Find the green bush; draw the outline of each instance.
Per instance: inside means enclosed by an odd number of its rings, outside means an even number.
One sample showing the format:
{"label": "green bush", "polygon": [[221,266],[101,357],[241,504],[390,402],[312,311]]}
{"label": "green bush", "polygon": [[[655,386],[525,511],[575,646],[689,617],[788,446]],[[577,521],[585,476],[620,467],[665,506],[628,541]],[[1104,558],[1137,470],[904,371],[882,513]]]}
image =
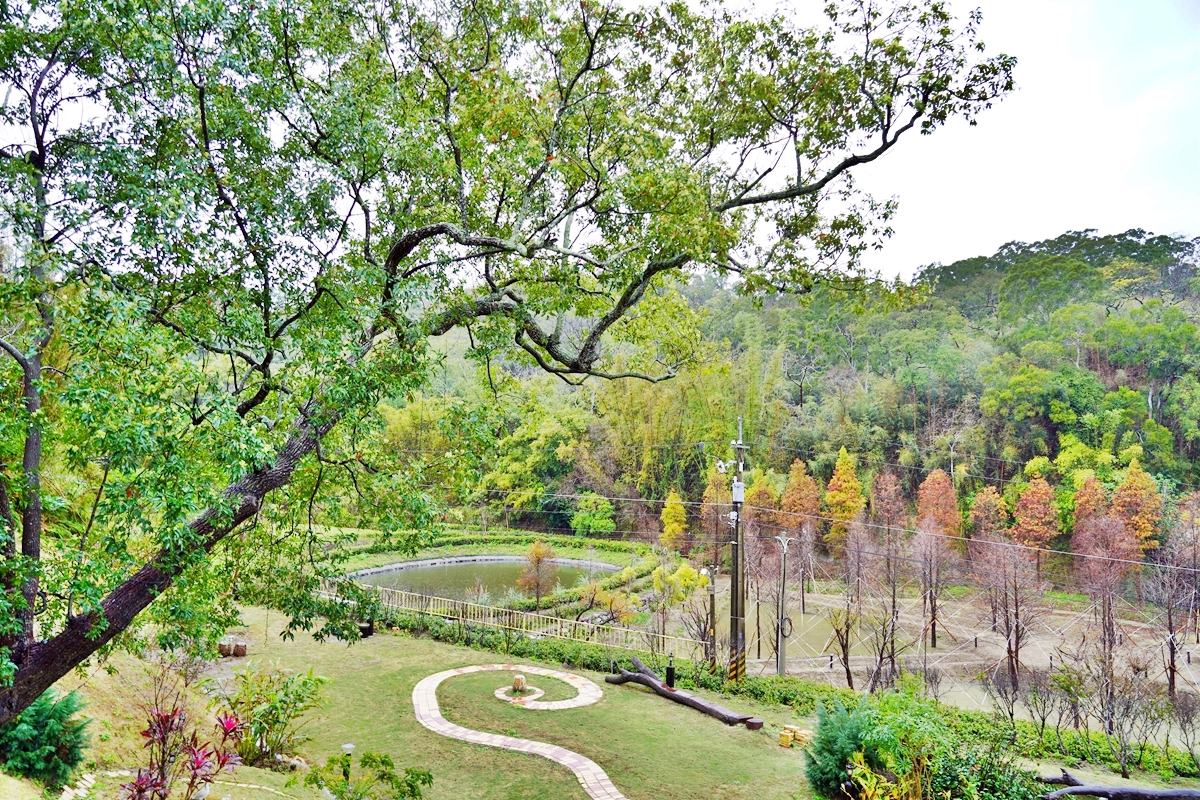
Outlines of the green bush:
{"label": "green bush", "polygon": [[273,668],[263,669],[252,663],[234,673],[235,684],[233,693],[225,695],[220,702],[224,709],[246,727],[237,747],[242,762],[249,766],[276,767],[279,756],[293,755],[300,744],[310,739],[300,732],[303,714],[321,704],[323,687],[329,680],[315,675],[311,669],[306,673],[293,674]]}
{"label": "green bush", "polygon": [[[509,531],[501,532],[488,532],[464,530],[447,532],[429,539],[422,544],[422,548],[432,548],[477,545],[528,545],[538,538],[556,547],[593,548],[599,551],[617,552],[626,554],[631,552],[641,558],[652,555],[652,548],[644,542],[618,539],[595,539],[534,532]],[[355,551],[365,553],[383,553],[396,551],[396,543],[385,539]]]}
{"label": "green bush", "polygon": [[815,736],[806,753],[806,776],[813,791],[817,796],[834,800],[855,796],[849,780],[847,766],[855,752],[863,751],[865,763],[874,770],[882,770],[882,763],[878,753],[873,748],[864,748],[863,738],[868,721],[868,714],[865,702],[861,702],[851,711],[839,700],[835,700],[832,710],[817,706],[818,725]]}
{"label": "green bush", "polygon": [[1045,785],[1040,783],[1030,772],[1016,768],[992,748],[976,748],[965,746],[944,753],[934,761],[931,793],[932,797],[968,800],[1033,800],[1045,793]]}
{"label": "green bush", "polygon": [[831,710],[836,703],[852,706],[858,701],[858,695],[854,691],[837,688],[831,685],[788,676],[748,676],[743,682],[727,682],[719,688],[724,693],[735,696],[744,696],[759,702],[789,706],[801,715],[810,715],[820,710]]}
{"label": "green bush", "polygon": [[422,788],[432,786],[433,776],[427,771],[408,767],[398,774],[390,756],[366,752],[360,758],[358,770],[353,770],[352,755],[348,752],[340,756],[330,757],[324,767],[314,766],[305,776],[304,785],[322,789],[325,795],[336,800],[419,800],[423,797]]}
{"label": "green bush", "polygon": [[616,651],[600,645],[552,638],[537,639],[512,631],[504,631],[477,625],[409,612],[388,611],[384,613],[383,622],[392,628],[445,643],[480,650],[486,650],[522,658],[601,672],[609,672],[614,663],[632,670],[631,656],[638,654]]}
{"label": "green bush", "polygon": [[[950,708],[922,696],[917,680],[902,679],[897,690],[882,692],[860,700],[852,712],[838,699],[830,712],[818,706],[818,728],[810,749],[806,775],[816,795],[833,800],[841,800],[860,793],[887,800],[921,797],[943,800],[1033,800],[1045,790],[1032,773],[1018,768],[1011,762],[1017,751],[1010,743],[1011,729],[997,725],[987,715]],[[849,781],[847,764],[860,753],[867,769],[857,769]]]}
{"label": "green bush", "polygon": [[14,719],[0,729],[0,764],[6,773],[31,779],[56,788],[67,783],[73,770],[84,760],[87,720],[71,719],[83,706],[81,698],[73,691],[59,698],[54,689],[48,689]]}

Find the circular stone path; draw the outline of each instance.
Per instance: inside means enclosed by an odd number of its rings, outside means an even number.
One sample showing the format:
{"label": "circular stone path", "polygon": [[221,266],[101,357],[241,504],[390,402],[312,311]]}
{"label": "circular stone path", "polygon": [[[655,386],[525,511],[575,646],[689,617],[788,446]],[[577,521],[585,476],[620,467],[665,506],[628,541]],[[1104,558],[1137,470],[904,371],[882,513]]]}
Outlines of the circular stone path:
{"label": "circular stone path", "polygon": [[449,722],[441,714],[436,695],[437,687],[445,680],[460,675],[490,671],[514,671],[555,678],[566,682],[577,689],[578,694],[571,699],[558,701],[528,701],[522,707],[534,710],[557,710],[587,706],[602,699],[601,689],[591,680],[574,674],[527,665],[501,664],[485,664],[458,668],[437,673],[421,680],[414,688],[412,697],[417,721],[425,727],[441,735],[471,743],[528,753],[546,758],[571,769],[589,796],[595,800],[629,800],[615,788],[604,771],[594,762],[579,754],[556,745],[513,737],[475,731]]}

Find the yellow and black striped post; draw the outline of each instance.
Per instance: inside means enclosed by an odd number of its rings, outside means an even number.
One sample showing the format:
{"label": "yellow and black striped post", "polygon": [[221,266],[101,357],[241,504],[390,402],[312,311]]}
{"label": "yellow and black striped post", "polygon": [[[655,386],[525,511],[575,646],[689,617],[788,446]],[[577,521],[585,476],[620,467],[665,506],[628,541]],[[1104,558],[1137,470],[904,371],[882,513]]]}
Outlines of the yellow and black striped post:
{"label": "yellow and black striped post", "polygon": [[744,467],[744,452],[747,448],[742,442],[742,418],[738,417],[738,439],[731,443],[735,449],[737,461],[737,472],[732,485],[734,536],[732,543],[731,564],[731,607],[729,681],[742,681],[746,674],[745,605],[745,559],[744,537],[741,516],[745,495],[745,487],[742,480]]}

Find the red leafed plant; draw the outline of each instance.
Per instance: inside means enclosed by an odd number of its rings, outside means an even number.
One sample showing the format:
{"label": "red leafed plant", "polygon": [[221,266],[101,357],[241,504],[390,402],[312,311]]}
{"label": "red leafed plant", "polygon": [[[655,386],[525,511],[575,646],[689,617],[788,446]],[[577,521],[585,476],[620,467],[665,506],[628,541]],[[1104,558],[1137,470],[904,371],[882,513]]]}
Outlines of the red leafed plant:
{"label": "red leafed plant", "polygon": [[213,781],[219,773],[241,763],[235,748],[244,731],[244,725],[233,715],[225,714],[217,716],[216,735],[203,743],[190,719],[178,681],[165,668],[153,675],[150,702],[147,708],[148,727],[142,731],[150,764],[140,769],[135,779],[121,786],[123,800],[167,800],[177,786],[181,789],[180,800],[193,800],[206,794],[202,789]]}

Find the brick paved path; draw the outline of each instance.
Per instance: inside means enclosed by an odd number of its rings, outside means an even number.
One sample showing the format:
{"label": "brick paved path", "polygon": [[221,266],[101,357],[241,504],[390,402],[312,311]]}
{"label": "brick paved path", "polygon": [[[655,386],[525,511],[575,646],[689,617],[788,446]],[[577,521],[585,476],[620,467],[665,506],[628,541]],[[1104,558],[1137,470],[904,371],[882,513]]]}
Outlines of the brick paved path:
{"label": "brick paved path", "polygon": [[544,702],[531,700],[521,705],[526,708],[536,710],[557,710],[591,705],[602,698],[602,692],[594,682],[578,675],[527,665],[499,664],[485,664],[452,669],[426,677],[413,688],[413,700],[416,717],[419,723],[438,734],[467,742],[537,755],[563,765],[572,770],[589,796],[595,800],[628,800],[615,787],[604,771],[593,761],[570,750],[546,743],[472,730],[449,722],[441,714],[435,692],[441,682],[454,676],[487,671],[511,671],[551,677],[565,681],[577,689],[578,695],[568,700]]}

